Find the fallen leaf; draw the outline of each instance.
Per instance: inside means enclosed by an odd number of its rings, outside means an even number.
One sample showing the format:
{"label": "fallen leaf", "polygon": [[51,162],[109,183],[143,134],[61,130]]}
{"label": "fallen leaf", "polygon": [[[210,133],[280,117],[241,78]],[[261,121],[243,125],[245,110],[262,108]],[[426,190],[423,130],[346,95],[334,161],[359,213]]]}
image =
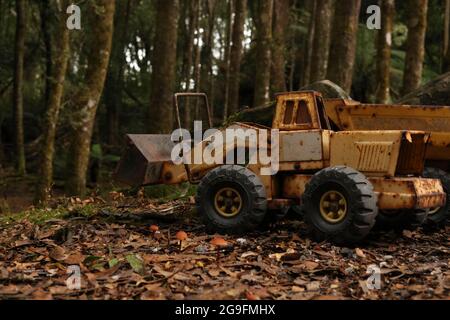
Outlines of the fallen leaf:
{"label": "fallen leaf", "polygon": [[74,265],[80,264],[85,260],[85,256],[79,252],[75,252],[77,253],[70,254],[63,262],[67,264]]}
{"label": "fallen leaf", "polygon": [[319,264],[313,261],[306,261],[304,262],[303,263],[303,264],[308,271],[312,271],[316,269],[319,265]]}
{"label": "fallen leaf", "polygon": [[210,269],[209,268],[208,273],[211,277],[215,278],[219,276],[221,272],[219,270],[215,269]]}
{"label": "fallen leaf", "polygon": [[362,249],[358,248],[356,248],[355,251],[356,255],[361,258],[366,258],[366,256],[363,251]]}
{"label": "fallen leaf", "polygon": [[248,251],[250,252],[246,252],[241,255],[241,258],[245,258],[253,256],[258,256],[258,254],[254,252]]}
{"label": "fallen leaf", "polygon": [[292,286],[291,290],[295,293],[302,292],[306,291],[305,290],[304,288],[297,286]]}
{"label": "fallen leaf", "polygon": [[19,293],[19,290],[17,286],[11,284],[11,285],[0,287],[0,294],[7,295],[13,295]]}
{"label": "fallen leaf", "polygon": [[32,295],[33,299],[38,300],[53,300],[53,297],[51,293],[47,292],[40,288],[33,292]]}
{"label": "fallen leaf", "polygon": [[312,281],[314,282],[307,283],[306,286],[306,290],[309,291],[319,291],[320,289],[320,282],[316,281]]}
{"label": "fallen leaf", "polygon": [[134,272],[138,273],[142,273],[144,269],[144,265],[143,262],[138,256],[134,255],[128,255],[127,254],[126,259],[132,268]]}
{"label": "fallen leaf", "polygon": [[67,259],[69,255],[66,253],[65,249],[59,246],[54,246],[50,251],[49,256],[53,259],[57,261],[62,262],[66,259]]}
{"label": "fallen leaf", "polygon": [[119,263],[119,260],[116,258],[112,258],[114,259],[110,259],[108,262],[109,268],[113,268],[115,266]]}
{"label": "fallen leaf", "polygon": [[18,248],[20,247],[29,245],[34,243],[34,241],[28,239],[26,240],[21,240],[15,241],[13,248]]}
{"label": "fallen leaf", "polygon": [[246,299],[250,301],[254,301],[259,300],[261,299],[250,291],[247,291],[246,294]]}
{"label": "fallen leaf", "polygon": [[411,231],[407,230],[403,230],[402,234],[407,238],[411,238],[409,239],[413,238],[413,233]]}
{"label": "fallen leaf", "polygon": [[345,299],[341,296],[325,295],[321,295],[323,296],[318,296],[313,299],[313,300],[332,301],[340,300],[344,300]]}

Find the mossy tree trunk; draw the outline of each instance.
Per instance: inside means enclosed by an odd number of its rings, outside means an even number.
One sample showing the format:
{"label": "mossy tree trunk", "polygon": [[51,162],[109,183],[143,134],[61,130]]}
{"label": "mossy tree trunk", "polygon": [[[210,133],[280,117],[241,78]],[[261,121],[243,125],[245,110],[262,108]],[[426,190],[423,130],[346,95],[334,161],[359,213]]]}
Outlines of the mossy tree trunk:
{"label": "mossy tree trunk", "polygon": [[450,0],[445,0],[445,8],[444,29],[443,49],[442,66],[442,72],[449,72],[450,70]]}
{"label": "mossy tree trunk", "polygon": [[333,4],[334,0],[318,0],[314,18],[315,20],[315,29],[313,47],[311,65],[311,73],[309,78],[311,83],[318,81],[325,80],[327,73],[328,60],[329,56],[330,40],[331,27],[333,18]]}
{"label": "mossy tree trunk", "polygon": [[272,53],[271,47],[272,45],[272,32],[273,10],[273,0],[256,0],[257,7],[255,19],[256,29],[256,50],[255,73],[255,82],[253,106],[258,107],[264,105],[269,102],[270,96],[270,83],[271,75]]}
{"label": "mossy tree trunk", "polygon": [[57,10],[55,15],[50,15],[46,25],[52,23],[52,28],[53,32],[48,35],[49,38],[54,45],[49,47],[52,67],[49,82],[47,109],[45,116],[45,130],[43,136],[43,144],[41,152],[39,168],[39,181],[37,185],[36,201],[45,204],[50,196],[53,182],[53,169],[54,149],[56,131],[64,89],[64,83],[68,64],[70,47],[69,38],[69,30],[66,26],[67,14],[65,10],[69,3],[67,0],[63,0],[59,11],[53,1],[49,1],[48,5]]}
{"label": "mossy tree trunk", "polygon": [[327,79],[335,83],[344,89],[349,94],[351,90],[356,51],[357,37],[360,10],[361,6],[361,0],[353,0],[343,5],[341,1],[336,1],[335,6],[335,13],[332,27],[329,60],[327,74]]}
{"label": "mossy tree trunk", "polygon": [[287,33],[290,19],[290,0],[278,0],[274,2],[273,26],[272,67],[272,92],[276,93],[279,92],[284,92],[287,90],[286,79],[286,49]]}
{"label": "mossy tree trunk", "polygon": [[176,58],[177,46],[177,33],[179,10],[179,0],[155,0],[155,9],[158,13],[156,16],[156,25],[152,65],[153,69],[151,84],[151,97],[148,115],[149,121],[149,130],[153,133],[170,133],[173,128],[174,119],[173,102],[173,91],[175,84]]}
{"label": "mossy tree trunk", "polygon": [[407,0],[408,8],[408,20],[407,24],[408,28],[408,36],[406,44],[406,53],[403,83],[402,94],[405,95],[420,87],[422,78],[424,58],[425,54],[425,40],[427,25],[428,0]]}
{"label": "mossy tree trunk", "polygon": [[201,86],[200,84],[201,91],[207,93],[211,97],[214,95],[212,94],[213,84],[212,70],[213,64],[213,39],[214,33],[216,12],[217,6],[217,0],[205,0],[204,6],[205,22],[204,30],[203,35],[203,47],[201,53]]}
{"label": "mossy tree trunk", "polygon": [[41,27],[43,40],[45,48],[45,56],[46,60],[45,67],[45,77],[46,75],[45,84],[45,89],[44,102],[47,106],[50,96],[50,92],[52,72],[52,38],[51,34],[53,26],[50,23],[52,16],[53,12],[51,2],[51,0],[42,0],[40,3],[40,9]]}
{"label": "mossy tree trunk", "polygon": [[390,80],[391,62],[392,40],[392,35],[394,23],[395,7],[395,0],[380,0],[382,16],[381,23],[381,30],[379,30],[377,40],[377,61],[376,74],[377,78],[376,103],[387,104],[390,99]]}
{"label": "mossy tree trunk", "polygon": [[117,145],[121,141],[119,135],[119,113],[123,98],[124,69],[126,62],[125,52],[127,41],[131,8],[131,0],[123,0],[115,2],[117,6],[114,21],[114,28],[116,31],[113,37],[113,42],[110,63],[105,85],[105,100],[107,111],[107,140],[110,145]]}
{"label": "mossy tree trunk", "polygon": [[25,0],[16,0],[16,22],[15,45],[15,63],[14,74],[13,97],[13,112],[15,132],[16,169],[18,174],[22,176],[26,174],[26,164],[25,155],[24,136],[23,113],[24,104],[23,97],[24,75],[25,36],[26,28],[26,4]]}
{"label": "mossy tree trunk", "polygon": [[303,72],[300,77],[300,81],[299,86],[300,88],[311,83],[310,78],[312,65],[312,58],[314,41],[315,37],[316,21],[315,15],[316,17],[317,4],[316,0],[307,0],[306,5],[309,14],[308,33],[304,40],[304,57],[303,66],[302,70]]}
{"label": "mossy tree trunk", "polygon": [[[195,34],[198,28],[198,9],[200,5],[200,0],[193,0],[191,1],[182,3],[186,12],[185,20],[179,23],[184,23],[187,19],[186,29],[186,33],[183,54],[184,54],[183,61],[182,80],[185,85],[185,91],[191,91],[191,85],[193,77],[194,46]],[[191,118],[191,108],[190,99],[186,99],[182,116],[183,126],[185,128],[190,128]]]}
{"label": "mossy tree trunk", "polygon": [[115,1],[105,0],[89,1],[90,8],[89,25],[90,30],[89,49],[87,60],[88,66],[86,72],[84,81],[73,101],[73,112],[71,121],[72,131],[70,147],[68,157],[68,166],[67,171],[68,175],[67,186],[67,190],[70,195],[81,195],[85,194],[86,188],[86,179],[90,153],[91,142],[95,119],[96,114],[100,98],[103,91],[106,76],[110,58],[114,19],[115,5]]}
{"label": "mossy tree trunk", "polygon": [[231,115],[238,111],[239,107],[240,78],[242,54],[243,50],[244,27],[247,14],[247,0],[236,0],[235,5],[235,11],[232,32],[232,42],[230,52],[230,62],[229,79],[228,102],[227,113],[226,111],[225,116]]}

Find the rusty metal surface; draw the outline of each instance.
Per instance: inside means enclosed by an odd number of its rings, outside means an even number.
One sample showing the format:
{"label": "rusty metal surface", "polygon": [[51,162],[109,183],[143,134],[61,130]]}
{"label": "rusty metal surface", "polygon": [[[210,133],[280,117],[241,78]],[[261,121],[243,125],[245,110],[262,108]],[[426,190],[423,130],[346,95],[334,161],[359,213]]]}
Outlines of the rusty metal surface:
{"label": "rusty metal surface", "polygon": [[292,172],[297,171],[316,171],[324,168],[330,166],[328,165],[330,164],[325,161],[297,161],[293,162],[284,162],[280,163],[279,168],[279,172],[283,172],[288,171]]}
{"label": "rusty metal surface", "polygon": [[399,155],[402,136],[402,132],[398,131],[354,131],[350,132],[339,132],[331,134],[330,145],[330,166],[344,165],[355,169],[369,176],[394,176],[397,165],[397,160]]}
{"label": "rusty metal surface", "polygon": [[424,171],[425,156],[426,152],[427,144],[429,140],[430,136],[428,133],[412,132],[404,132],[401,144],[400,152],[397,164],[396,175],[412,175],[421,176]]}
{"label": "rusty metal surface", "polygon": [[311,175],[303,175],[297,174],[295,175],[288,175],[283,178],[283,184],[282,195],[284,198],[295,199],[300,199],[304,192],[307,184],[313,176]]}
{"label": "rusty metal surface", "polygon": [[442,187],[440,180],[433,179],[413,178],[393,178],[389,179],[381,178],[369,178],[378,197],[378,205],[379,209],[384,210],[411,209],[426,209],[435,207],[439,207],[445,204],[446,199],[446,195]]}
{"label": "rusty metal surface", "polygon": [[[241,149],[250,150],[254,150],[254,147],[259,147],[256,145],[251,147],[249,144],[248,134],[255,131],[258,136],[261,129],[265,129],[258,126],[252,126],[248,124],[240,123],[235,123],[230,126],[219,131],[224,135],[227,129],[232,129],[236,130],[241,129],[240,134],[234,136],[235,140],[235,144],[224,143],[222,155],[224,165],[228,154],[233,153],[237,150]],[[186,166],[189,174],[190,180],[193,183],[197,183],[206,173],[220,165],[216,164],[198,163],[193,162]],[[191,151],[191,154],[185,155],[189,158],[194,159],[193,154],[196,153],[202,154],[205,147],[209,144],[209,139],[195,145]],[[270,150],[270,140],[268,140],[268,147]],[[267,138],[270,139],[270,133]]]}
{"label": "rusty metal surface", "polygon": [[431,132],[430,144],[426,154],[426,158],[432,160],[439,160],[446,161],[450,160],[450,107],[446,106],[418,106],[396,105],[382,105],[362,104],[355,101],[339,99],[324,100],[327,113],[332,122],[341,130],[415,130]]}
{"label": "rusty metal surface", "polygon": [[315,94],[310,92],[298,92],[294,93],[279,94],[277,97],[277,109],[273,123],[273,128],[286,131],[293,130],[304,130],[321,129],[319,117],[316,104]]}
{"label": "rusty metal surface", "polygon": [[212,116],[208,97],[206,93],[176,93],[174,96],[174,105],[175,107],[177,120],[179,128],[182,128],[182,124],[181,120],[180,111],[179,98],[199,98],[204,100],[206,111],[205,109],[207,116],[208,120],[209,128],[212,128],[213,126]]}
{"label": "rusty metal surface", "polygon": [[[446,194],[445,194],[440,180],[432,179],[414,179],[414,186],[417,195],[417,199],[416,208],[434,208],[443,206],[446,202]],[[439,205],[436,205],[436,202],[439,202]]]}
{"label": "rusty metal surface", "polygon": [[115,179],[120,182],[133,186],[137,186],[154,184],[158,184],[162,182],[161,172],[164,164],[171,162],[171,152],[174,144],[171,140],[170,135],[127,135],[127,143],[126,148],[115,172]]}
{"label": "rusty metal surface", "polygon": [[[378,207],[382,210],[411,209],[423,209],[439,207],[445,204],[446,196],[443,190],[440,180],[433,179],[411,178],[373,178],[368,178],[373,185],[375,194],[378,196]],[[307,175],[296,174],[283,177],[283,182],[282,197],[290,199],[300,199],[304,192],[307,184],[313,176]]]}
{"label": "rusty metal surface", "polygon": [[318,161],[323,160],[322,143],[322,132],[319,130],[310,130],[306,131],[300,131],[280,132],[280,162],[309,161]]}

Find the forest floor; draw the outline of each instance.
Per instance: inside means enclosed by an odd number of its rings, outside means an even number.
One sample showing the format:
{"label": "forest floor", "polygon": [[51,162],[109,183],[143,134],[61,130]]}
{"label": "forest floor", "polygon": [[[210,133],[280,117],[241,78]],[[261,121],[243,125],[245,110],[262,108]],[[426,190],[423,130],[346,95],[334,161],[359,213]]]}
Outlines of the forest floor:
{"label": "forest floor", "polygon": [[[264,229],[242,237],[228,236],[222,238],[230,244],[221,249],[210,243],[215,236],[207,235],[193,211],[192,198],[166,202],[151,201],[142,196],[127,198],[121,193],[113,192],[107,200],[98,197],[60,200],[49,209],[32,209],[20,214],[0,216],[0,299],[271,299],[303,300],[308,299],[448,299],[450,295],[450,229],[391,232],[376,231],[357,248],[340,248],[326,242],[318,243],[311,240],[303,223],[295,220],[283,219],[268,226]],[[79,289],[71,289],[67,284],[69,267],[79,266],[81,280]],[[371,289],[367,281],[371,264],[377,266],[381,274],[380,289]],[[180,244],[175,236],[181,230],[187,233],[188,239]],[[160,229],[156,233],[150,229],[152,225]]]}

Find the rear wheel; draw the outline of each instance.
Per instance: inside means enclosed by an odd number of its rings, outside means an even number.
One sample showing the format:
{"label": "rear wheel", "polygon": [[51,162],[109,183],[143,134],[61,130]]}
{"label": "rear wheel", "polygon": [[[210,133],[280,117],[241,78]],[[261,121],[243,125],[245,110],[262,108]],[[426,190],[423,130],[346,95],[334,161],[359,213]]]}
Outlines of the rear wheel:
{"label": "rear wheel", "polygon": [[374,225],[378,211],[377,206],[377,198],[373,190],[373,186],[366,178],[363,174],[351,168],[342,166],[325,169],[317,173],[308,184],[302,198],[302,209],[304,218],[307,223],[312,229],[314,236],[320,241],[328,239],[338,244],[349,244],[357,242],[361,240],[367,236]]}
{"label": "rear wheel", "polygon": [[444,171],[440,169],[434,168],[425,168],[424,173],[424,177],[427,178],[440,179],[442,183],[444,190],[447,194],[447,200],[446,204],[442,207],[431,209],[426,222],[432,225],[444,225],[450,218],[450,175]]}
{"label": "rear wheel", "polygon": [[208,232],[216,232],[224,234],[239,234],[256,229],[264,220],[267,209],[267,200],[265,188],[259,178],[251,171],[241,166],[227,165],[215,169],[208,173],[202,180],[198,188],[196,200],[197,210],[202,217]]}
{"label": "rear wheel", "polygon": [[427,219],[428,214],[429,210],[419,209],[414,210],[392,210],[380,211],[377,218],[377,225],[380,229],[409,230],[414,230],[424,224]]}

